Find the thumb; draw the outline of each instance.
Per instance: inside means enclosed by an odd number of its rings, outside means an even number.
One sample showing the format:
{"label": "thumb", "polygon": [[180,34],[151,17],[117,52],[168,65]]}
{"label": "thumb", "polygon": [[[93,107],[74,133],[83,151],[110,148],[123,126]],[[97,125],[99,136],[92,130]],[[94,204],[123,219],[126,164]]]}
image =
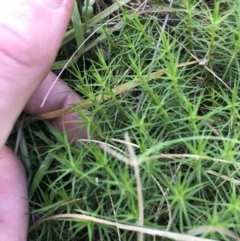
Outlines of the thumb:
{"label": "thumb", "polygon": [[12,0],[10,1],[0,1],[0,60],[0,91],[1,95],[0,104],[0,124],[1,128],[0,143],[0,151],[4,144],[15,122],[28,100],[48,73],[55,58],[61,43],[69,21],[72,11],[74,0]]}

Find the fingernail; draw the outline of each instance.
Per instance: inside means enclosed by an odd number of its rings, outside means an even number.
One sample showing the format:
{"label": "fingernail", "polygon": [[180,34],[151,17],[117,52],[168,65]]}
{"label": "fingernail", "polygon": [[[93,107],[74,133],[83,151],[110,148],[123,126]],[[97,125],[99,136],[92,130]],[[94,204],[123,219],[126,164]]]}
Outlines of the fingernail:
{"label": "fingernail", "polygon": [[38,2],[39,2],[39,3],[44,5],[50,8],[54,8],[53,9],[57,8],[62,7],[66,0],[34,0]]}

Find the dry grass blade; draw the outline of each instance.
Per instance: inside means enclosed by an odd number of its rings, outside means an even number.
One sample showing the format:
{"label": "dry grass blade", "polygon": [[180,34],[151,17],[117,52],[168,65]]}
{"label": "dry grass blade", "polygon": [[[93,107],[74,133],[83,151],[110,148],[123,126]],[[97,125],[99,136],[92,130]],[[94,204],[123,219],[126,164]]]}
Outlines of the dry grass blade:
{"label": "dry grass blade", "polygon": [[238,186],[240,185],[240,181],[235,179],[231,177],[229,177],[225,175],[221,175],[218,173],[214,171],[210,170],[209,170],[206,172],[217,177],[219,177],[224,180],[227,181],[231,182],[232,183],[233,183]]}
{"label": "dry grass blade", "polygon": [[217,232],[223,234],[232,238],[238,241],[240,240],[240,238],[235,234],[231,231],[227,229],[222,227],[210,226],[201,226],[203,227],[199,227],[191,230],[187,232],[188,234],[197,235],[205,233]]}
{"label": "dry grass blade", "polygon": [[[64,115],[69,113],[74,112],[74,108],[79,107],[83,107],[81,108],[93,106],[93,102],[89,99],[88,99],[81,102],[65,108],[55,111],[39,115],[40,118],[45,119],[50,119]],[[117,86],[110,91],[116,96],[140,85],[141,83],[140,78],[137,78],[134,82],[130,81],[121,85]],[[166,72],[165,68],[164,70],[160,70],[156,72],[151,73],[149,76],[143,76],[143,78],[147,78],[146,82],[148,82],[153,79],[157,77],[161,76],[166,73]],[[100,103],[107,100],[111,98],[111,96],[102,94],[101,95],[97,95],[95,98],[96,101]],[[197,64],[204,60],[195,60],[197,61],[193,61],[179,64],[177,67],[179,68],[196,64]]]}
{"label": "dry grass blade", "polygon": [[[118,223],[98,218],[85,215],[77,214],[58,214],[60,215],[56,215],[43,219],[42,222],[45,221],[61,219],[76,219],[79,223],[79,220],[86,221],[94,222],[95,223],[102,224],[110,226],[113,226],[123,230],[126,230],[134,232],[141,232],[149,235],[163,237],[175,240],[182,241],[215,241],[217,240],[208,239],[204,238],[196,237],[186,234],[182,234],[165,231],[155,229],[146,227],[141,227],[128,224],[126,224]],[[37,223],[39,224],[31,228],[35,228],[41,223]]]}
{"label": "dry grass blade", "polygon": [[[141,158],[140,162],[142,162],[152,160],[163,158],[164,159],[169,159],[171,160],[177,158],[192,158],[196,160],[200,160],[204,159],[209,160],[216,162],[225,163],[230,164],[230,165],[234,163],[228,160],[217,158],[212,157],[208,156],[204,156],[192,154],[159,154],[161,155],[157,155],[146,157]],[[238,167],[240,164],[238,163],[237,163]]]}
{"label": "dry grass blade", "polygon": [[[111,138],[111,140],[116,142],[125,144],[125,141],[113,138]],[[131,145],[133,147],[139,148],[139,145],[133,143],[129,143],[129,145]]]}
{"label": "dry grass blade", "polygon": [[118,148],[117,148],[114,146],[110,144],[107,144],[107,143],[96,140],[92,140],[91,138],[91,140],[87,139],[80,139],[77,141],[81,143],[83,142],[87,142],[96,143],[103,147],[106,146],[111,147],[109,148],[114,149],[118,151],[123,153],[124,155],[125,153],[125,152],[121,150]]}
{"label": "dry grass blade", "polygon": [[[126,146],[128,150],[130,158],[131,165],[133,166],[136,182],[137,193],[138,201],[138,208],[139,216],[137,224],[141,226],[145,225],[144,224],[144,207],[142,191],[142,187],[140,174],[139,165],[139,161],[138,161],[131,143],[128,133],[125,133],[125,136]],[[139,241],[143,241],[144,239],[143,233],[141,231],[139,234]]]}
{"label": "dry grass blade", "polygon": [[103,149],[103,150],[107,152],[121,161],[127,164],[127,165],[131,164],[128,158],[124,156],[110,147],[105,144],[99,144],[99,147]]}

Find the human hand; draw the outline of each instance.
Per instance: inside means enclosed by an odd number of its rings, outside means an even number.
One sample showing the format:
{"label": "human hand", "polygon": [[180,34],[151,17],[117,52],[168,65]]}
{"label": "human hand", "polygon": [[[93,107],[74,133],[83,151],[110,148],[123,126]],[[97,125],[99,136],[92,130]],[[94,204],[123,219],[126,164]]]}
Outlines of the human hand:
{"label": "human hand", "polygon": [[[43,108],[40,108],[40,104],[55,77],[53,73],[49,72],[52,64],[56,56],[65,32],[73,9],[74,0],[13,0],[9,1],[0,1],[0,97],[0,125],[1,129],[0,138],[0,241],[15,241],[19,240],[23,241],[27,240],[28,218],[26,214],[28,211],[27,190],[26,179],[24,169],[21,163],[15,155],[4,145],[11,131],[16,120],[23,109],[28,113],[33,114],[40,114],[46,112],[55,110],[81,100],[77,94],[72,93],[65,83],[60,81],[55,86]],[[53,120],[54,124],[61,129],[63,121],[67,121],[77,117],[76,112]],[[67,134],[71,141],[80,130],[75,129]],[[76,126],[76,124],[66,124],[63,129],[69,129]],[[87,133],[83,133],[83,138]]]}

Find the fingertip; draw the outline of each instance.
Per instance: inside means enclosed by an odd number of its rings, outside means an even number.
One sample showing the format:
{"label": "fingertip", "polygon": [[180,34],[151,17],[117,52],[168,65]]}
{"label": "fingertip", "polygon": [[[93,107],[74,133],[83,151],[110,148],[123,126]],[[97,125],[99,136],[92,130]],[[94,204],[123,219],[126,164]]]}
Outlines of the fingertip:
{"label": "fingertip", "polygon": [[[53,111],[67,107],[77,103],[81,103],[82,99],[77,93],[71,90],[65,82],[61,80],[57,81],[53,89],[50,93],[50,95],[47,99],[44,106],[42,108],[40,107],[43,99],[56,77],[57,76],[53,73],[51,71],[42,83],[32,96],[27,104],[24,109],[26,113],[33,115],[37,115]],[[50,122],[62,132],[67,133],[68,139],[73,145],[77,143],[78,139],[84,139],[88,136],[87,132],[87,128],[85,127],[83,119],[77,112],[75,112],[68,114],[50,120]]]}

